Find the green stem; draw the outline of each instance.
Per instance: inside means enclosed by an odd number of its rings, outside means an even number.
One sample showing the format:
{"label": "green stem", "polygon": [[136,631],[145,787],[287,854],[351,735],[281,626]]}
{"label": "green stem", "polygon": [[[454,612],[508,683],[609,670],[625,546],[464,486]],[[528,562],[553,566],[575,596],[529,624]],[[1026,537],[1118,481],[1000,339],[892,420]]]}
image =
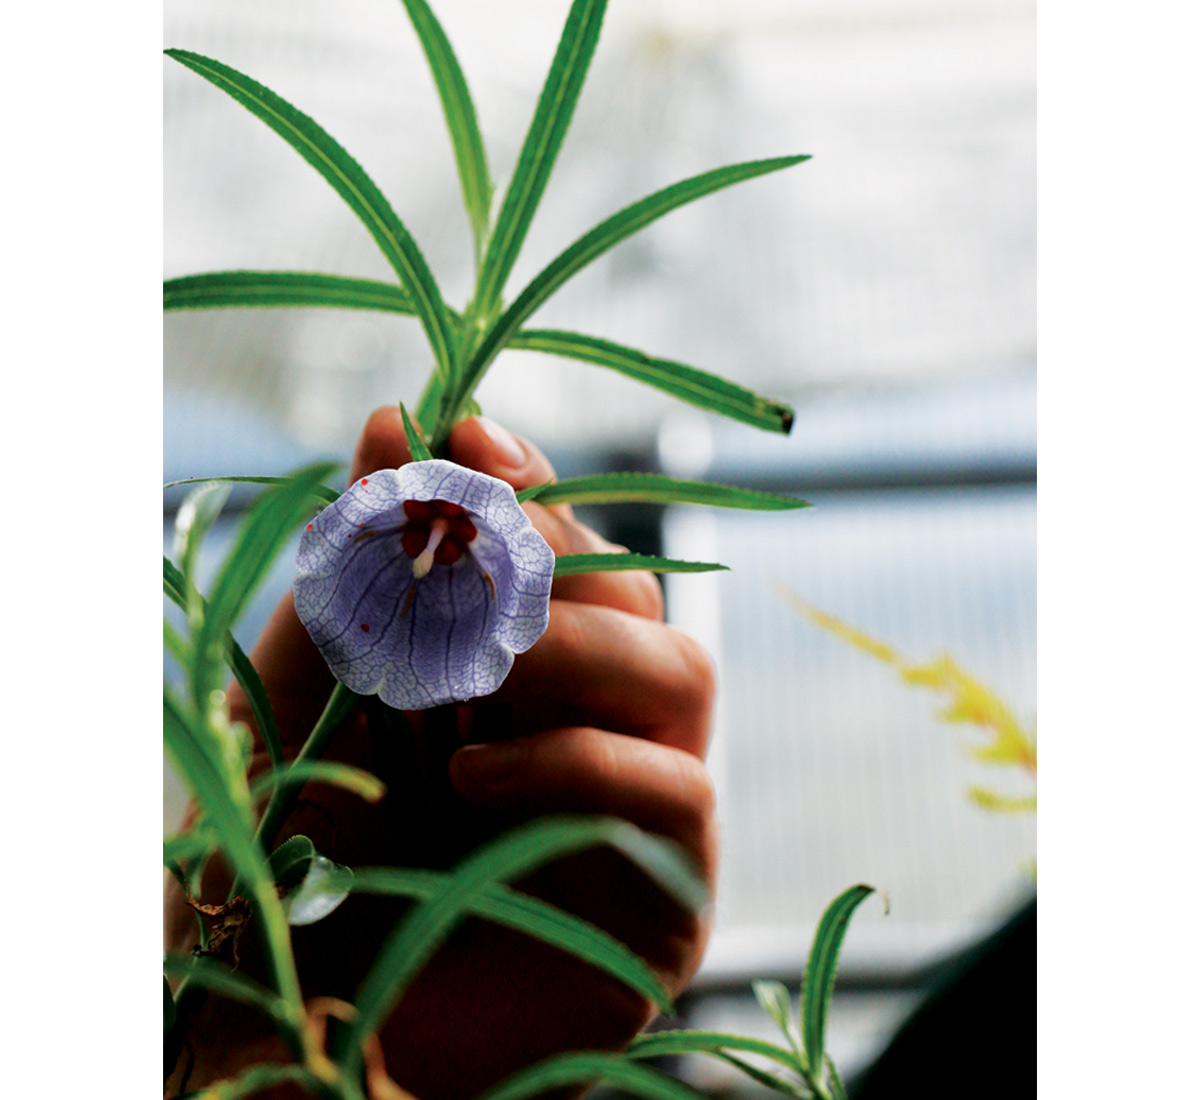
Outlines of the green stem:
{"label": "green stem", "polygon": [[[343,684],[337,683],[324,710],[293,763],[318,759],[322,756],[333,735],[345,720],[359,698]],[[269,849],[283,824],[294,808],[300,791],[304,784],[299,780],[289,781],[286,773],[275,786],[256,833],[256,839],[265,850]]]}

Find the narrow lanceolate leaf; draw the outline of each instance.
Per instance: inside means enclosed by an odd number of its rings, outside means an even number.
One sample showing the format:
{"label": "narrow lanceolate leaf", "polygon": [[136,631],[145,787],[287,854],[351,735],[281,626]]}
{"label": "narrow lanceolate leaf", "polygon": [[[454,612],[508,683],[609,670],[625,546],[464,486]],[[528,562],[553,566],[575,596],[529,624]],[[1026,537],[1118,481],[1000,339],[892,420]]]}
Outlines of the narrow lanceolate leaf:
{"label": "narrow lanceolate leaf", "polygon": [[296,527],[310,511],[312,495],[335,467],[330,463],[321,463],[309,467],[260,495],[246,515],[232,549],[222,565],[211,590],[202,629],[195,638],[197,668],[192,676],[197,707],[207,705],[205,694],[215,686],[212,671],[218,645],[235,622]]}
{"label": "narrow lanceolate leaf", "polygon": [[329,307],[385,311],[408,315],[416,314],[416,307],[410,295],[399,286],[371,280],[316,273],[237,270],[201,274],[166,280],[163,284],[163,307],[165,311],[220,308]]}
{"label": "narrow lanceolate leaf", "polygon": [[803,1060],[799,1033],[792,1017],[790,996],[785,986],[777,981],[758,980],[752,983],[752,990],[760,1006],[773,1020],[792,1046],[798,1059]]}
{"label": "narrow lanceolate leaf", "polygon": [[285,1023],[290,1022],[292,1018],[286,1003],[267,988],[237,972],[222,963],[203,957],[197,958],[173,955],[166,955],[163,965],[166,975],[181,978],[186,977],[191,982],[221,995],[256,1008],[275,1019]]}
{"label": "narrow lanceolate leaf", "polygon": [[635,570],[645,570],[657,573],[693,573],[728,570],[727,566],[715,563],[676,560],[650,555],[626,553],[600,553],[594,554],[561,555],[556,558],[554,576],[558,577],[590,573]]}
{"label": "narrow lanceolate leaf", "polygon": [[403,0],[427,58],[439,95],[452,143],[465,206],[471,226],[478,260],[487,236],[492,193],[492,186],[474,106],[463,73],[445,33],[425,0]]}
{"label": "narrow lanceolate leaf", "polygon": [[222,90],[258,117],[296,149],[333,187],[365,225],[411,296],[432,348],[438,372],[449,379],[452,368],[455,339],[449,315],[434,277],[417,245],[375,184],[352,156],[311,118],[254,80],[220,62],[192,52],[172,49],[165,52]]}
{"label": "narrow lanceolate leaf", "polygon": [[667,840],[647,834],[618,819],[546,817],[490,841],[457,866],[444,890],[409,912],[388,938],[360,989],[356,1002],[359,1012],[342,1047],[348,1073],[355,1070],[362,1039],[378,1027],[407,985],[489,886],[522,877],[545,863],[603,844],[621,851],[682,905],[696,911],[708,903],[708,893],[683,851]]}
{"label": "narrow lanceolate leaf", "polygon": [[489,329],[464,371],[455,399],[456,406],[469,396],[494,358],[509,342],[529,316],[572,276],[614,246],[672,210],[730,185],[797,164],[809,158],[805,156],[792,156],[743,163],[709,171],[667,187],[621,210],[578,239],[545,267]]}
{"label": "narrow lanceolate leaf", "polygon": [[825,1066],[827,1071],[834,1100],[848,1100],[848,1096],[846,1088],[836,1067],[831,1058],[826,1053],[825,1058]]}
{"label": "narrow lanceolate leaf", "polygon": [[559,330],[522,329],[513,335],[507,346],[512,349],[529,350],[578,360],[607,368],[654,387],[692,405],[765,430],[787,434],[791,430],[795,412],[789,405],[769,399],[721,377],[669,359],[651,357],[635,349],[601,338]]}
{"label": "narrow lanceolate leaf", "polygon": [[812,1095],[807,1089],[803,1088],[797,1083],[760,1069],[742,1059],[722,1051],[717,1057],[733,1066],[759,1084],[773,1091],[780,1092],[788,1095],[808,1098]]}
{"label": "narrow lanceolate leaf", "polygon": [[553,1089],[573,1085],[609,1084],[633,1096],[650,1100],[704,1100],[703,1095],[688,1085],[651,1068],[610,1053],[592,1052],[578,1052],[558,1055],[520,1071],[480,1096],[478,1100],[523,1100],[528,1097],[538,1097]]}
{"label": "narrow lanceolate leaf", "polygon": [[574,0],[515,169],[484,256],[476,298],[481,315],[490,316],[501,295],[506,280],[517,258],[568,128],[598,40],[606,6],[605,0]]}
{"label": "narrow lanceolate leaf", "polygon": [[[230,486],[209,482],[199,485],[190,491],[177,512],[175,522],[174,553],[180,564],[180,571],[189,587],[194,584],[194,567],[204,537],[215,522],[230,493]],[[193,630],[199,620],[199,611],[194,594],[189,593],[187,612]]]}
{"label": "narrow lanceolate leaf", "polygon": [[[253,475],[229,475],[217,477],[180,479],[163,484],[164,490],[184,485],[214,482],[225,482],[255,484],[266,486],[275,486],[287,484],[292,478],[283,476]],[[314,498],[324,504],[331,503],[341,495],[338,491],[322,484],[316,484],[312,490]],[[334,471],[339,467],[331,464],[330,471]]]}
{"label": "narrow lanceolate leaf", "polygon": [[536,500],[541,504],[601,504],[639,502],[661,504],[676,504],[685,503],[750,510],[787,510],[808,507],[807,501],[759,491],[693,481],[681,480],[651,473],[606,473],[547,483],[527,492],[524,497],[518,494],[519,501]]}
{"label": "narrow lanceolate leaf", "polygon": [[805,1053],[814,1073],[819,1073],[824,1061],[825,1030],[836,973],[838,955],[852,914],[859,904],[875,890],[870,886],[859,884],[847,889],[830,903],[819,922],[806,967],[801,998],[801,1024]]}
{"label": "narrow lanceolate leaf", "polygon": [[688,1030],[672,1030],[647,1034],[635,1038],[627,1049],[627,1055],[636,1058],[662,1057],[690,1053],[718,1054],[730,1050],[760,1055],[798,1073],[799,1068],[795,1054],[787,1049],[765,1041],[747,1037],[715,1032]]}
{"label": "narrow lanceolate leaf", "polygon": [[405,406],[401,402],[400,407],[405,434],[411,457],[415,461],[430,461],[433,456],[420,431],[410,418]]}
{"label": "narrow lanceolate leaf", "polygon": [[375,776],[360,768],[332,761],[314,760],[305,760],[279,766],[257,778],[251,786],[251,797],[257,800],[281,783],[302,785],[309,782],[320,782],[347,790],[370,802],[378,802],[386,792],[386,785]]}
{"label": "narrow lanceolate leaf", "polygon": [[[231,633],[227,632],[225,639],[230,666],[234,676],[246,695],[252,714],[273,766],[279,767],[283,760],[282,745],[272,707],[264,686],[250,660]],[[186,612],[189,587],[178,569],[164,556],[163,560],[164,578],[164,593]],[[206,606],[201,602],[202,613],[206,613]]]}
{"label": "narrow lanceolate leaf", "polygon": [[[649,966],[615,938],[585,921],[539,900],[502,885],[494,884],[487,887],[470,903],[471,915],[490,920],[552,945],[583,960],[615,977],[667,1013],[675,1011],[670,994]],[[446,888],[450,875],[422,870],[381,868],[377,869],[358,869],[351,888],[353,892],[428,899]]]}

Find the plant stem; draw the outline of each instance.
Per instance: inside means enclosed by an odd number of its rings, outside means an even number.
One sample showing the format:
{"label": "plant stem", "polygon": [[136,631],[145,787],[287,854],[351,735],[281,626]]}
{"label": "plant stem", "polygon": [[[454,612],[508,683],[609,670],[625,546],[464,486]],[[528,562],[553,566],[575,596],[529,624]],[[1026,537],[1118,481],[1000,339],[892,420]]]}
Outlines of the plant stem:
{"label": "plant stem", "polygon": [[[333,690],[327,705],[293,763],[317,759],[322,756],[334,733],[345,720],[359,698],[339,682]],[[265,852],[274,842],[276,835],[293,809],[303,782],[289,779],[286,772],[276,784],[256,833],[256,838]]]}

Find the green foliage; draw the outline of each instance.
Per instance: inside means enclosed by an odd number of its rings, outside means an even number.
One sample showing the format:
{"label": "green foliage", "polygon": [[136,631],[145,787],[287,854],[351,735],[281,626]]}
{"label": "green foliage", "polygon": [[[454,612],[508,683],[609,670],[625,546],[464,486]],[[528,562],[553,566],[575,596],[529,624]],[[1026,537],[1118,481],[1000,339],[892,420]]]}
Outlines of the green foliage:
{"label": "green foliage", "polygon": [[567,503],[572,504],[603,504],[636,502],[663,504],[686,503],[749,510],[789,510],[808,507],[807,501],[760,491],[678,479],[650,473],[622,472],[600,474],[546,483],[518,494],[520,501],[536,500],[543,505]]}
{"label": "green foliage", "polygon": [[556,560],[554,572],[555,577],[567,576],[588,573],[640,570],[646,570],[658,573],[691,573],[717,571],[725,571],[729,567],[716,563],[712,563],[676,560],[650,555],[627,553],[597,553],[590,554],[560,555]]}
{"label": "green foliage", "polygon": [[[504,885],[492,884],[484,888],[469,904],[469,914],[487,919],[548,943],[609,973],[667,1013],[674,1011],[671,996],[651,968],[616,939],[583,920]],[[357,870],[351,888],[352,892],[428,899],[447,889],[448,875],[419,869],[372,868]]]}
{"label": "green foliage", "polygon": [[254,80],[216,60],[184,50],[166,50],[167,55],[196,72],[244,106],[288,142],[327,180],[365,225],[412,298],[434,354],[437,371],[448,377],[454,355],[454,337],[450,319],[434,277],[411,235],[361,166],[309,116]]}
{"label": "green foliage", "polygon": [[166,280],[163,285],[163,307],[165,311],[220,308],[332,307],[387,311],[408,315],[416,315],[416,307],[410,295],[401,287],[372,280],[313,273],[240,270],[202,274]]}
{"label": "green foliage", "polygon": [[598,1052],[567,1053],[553,1057],[517,1073],[501,1084],[485,1092],[478,1100],[520,1100],[524,1098],[541,1096],[550,1089],[573,1085],[608,1084],[645,1100],[703,1100],[702,1095],[694,1089],[657,1071],[616,1055]]}
{"label": "green foliage", "polygon": [[404,429],[412,461],[428,461],[433,457],[426,443],[419,430],[412,421],[402,402],[400,406]]}
{"label": "green foliage", "polygon": [[574,0],[511,180],[484,255],[475,300],[479,314],[487,319],[493,314],[507,278],[517,258],[570,123],[599,36],[606,5],[605,0]]}
{"label": "green foliage", "polygon": [[841,894],[826,908],[816,931],[806,967],[801,1002],[801,1027],[805,1055],[813,1074],[821,1072],[825,1058],[825,1033],[840,949],[854,910],[875,890],[872,886],[854,885]]}
{"label": "green foliage", "polygon": [[477,263],[487,236],[492,195],[492,184],[474,106],[464,76],[445,33],[425,0],[402,0],[426,55],[438,92],[452,143],[464,201],[474,240]]}
{"label": "green foliage", "polygon": [[409,912],[388,938],[359,990],[357,1002],[358,1016],[350,1026],[343,1050],[346,1065],[356,1067],[362,1040],[380,1026],[406,986],[490,886],[520,878],[544,864],[599,845],[608,845],[623,853],[680,904],[696,912],[708,903],[708,894],[684,853],[668,840],[645,833],[617,819],[545,817],[490,841],[462,860],[441,891]]}

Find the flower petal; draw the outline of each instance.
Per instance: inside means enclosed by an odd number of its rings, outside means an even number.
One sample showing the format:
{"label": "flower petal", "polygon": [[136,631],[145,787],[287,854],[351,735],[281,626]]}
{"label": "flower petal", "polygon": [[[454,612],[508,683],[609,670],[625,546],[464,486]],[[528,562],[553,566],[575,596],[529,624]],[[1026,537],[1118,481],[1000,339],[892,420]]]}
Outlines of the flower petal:
{"label": "flower petal", "polygon": [[[336,677],[358,694],[378,694],[387,704],[404,709],[419,709],[490,694],[505,680],[515,655],[529,649],[546,629],[555,556],[517,503],[514,491],[505,482],[441,459],[376,472],[360,480],[311,523],[301,539],[295,594],[296,611]],[[453,564],[435,564],[420,580],[414,578],[413,561],[400,544],[406,519],[403,504],[410,501],[440,500],[461,506],[470,514],[477,535]]]}

